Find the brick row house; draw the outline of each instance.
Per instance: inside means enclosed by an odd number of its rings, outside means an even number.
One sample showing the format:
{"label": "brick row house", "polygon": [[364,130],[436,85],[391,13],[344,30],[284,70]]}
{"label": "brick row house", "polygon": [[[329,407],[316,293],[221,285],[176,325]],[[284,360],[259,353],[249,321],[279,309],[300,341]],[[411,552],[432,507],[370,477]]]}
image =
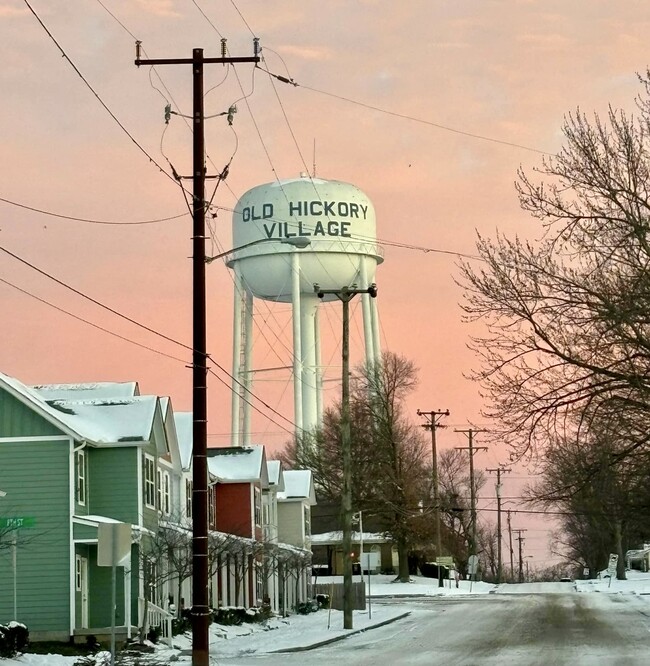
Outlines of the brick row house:
{"label": "brick row house", "polygon": [[[137,382],[28,386],[0,372],[0,623],[16,619],[28,625],[32,639],[82,639],[86,635],[104,636],[111,625],[108,601],[111,597],[111,566],[103,566],[98,554],[106,525],[130,524],[131,549],[117,568],[116,624],[122,635],[131,635],[140,627],[168,623],[173,613],[191,605],[192,453],[192,414],[175,412],[168,397],[141,396]],[[286,499],[285,472],[278,461],[267,461],[264,446],[209,448],[209,480],[210,596],[212,606],[256,606],[267,602],[275,612],[289,612],[298,603],[308,598],[309,539],[290,528],[294,516],[284,517],[282,505],[288,501],[311,507],[313,490],[303,484],[305,497]]]}

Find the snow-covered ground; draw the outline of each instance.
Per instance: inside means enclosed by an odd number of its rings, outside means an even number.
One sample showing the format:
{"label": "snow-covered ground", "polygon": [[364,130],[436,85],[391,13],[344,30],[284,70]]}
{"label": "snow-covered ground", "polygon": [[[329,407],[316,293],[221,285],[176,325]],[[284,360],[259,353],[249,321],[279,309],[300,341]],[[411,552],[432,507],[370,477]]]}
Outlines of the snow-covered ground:
{"label": "snow-covered ground", "polygon": [[[437,581],[428,578],[414,577],[411,583],[393,583],[391,576],[373,576],[371,580],[371,597],[404,597],[404,602],[380,603],[371,604],[371,617],[368,611],[354,611],[354,631],[368,629],[397,618],[412,610],[406,598],[417,596],[453,596],[464,595],[546,593],[575,591],[585,593],[650,595],[650,574],[628,572],[628,580],[622,581],[608,579],[577,581],[570,583],[536,583],[496,586],[488,583],[463,581],[456,587],[455,581],[445,581],[445,587],[439,589]],[[236,627],[210,626],[210,651],[222,658],[258,654],[305,647],[350,634],[343,626],[342,612],[323,610],[306,616],[294,615],[288,618],[275,618],[264,625],[253,624]],[[35,655],[27,654],[15,659],[0,660],[1,666],[72,666],[77,658],[54,655]],[[191,657],[182,653],[189,651],[191,644],[188,636],[176,636],[173,650],[161,645],[157,649],[157,656],[162,660],[178,659],[180,664],[189,663]],[[339,582],[334,578],[319,578],[318,583]],[[381,627],[373,630],[381,633]]]}

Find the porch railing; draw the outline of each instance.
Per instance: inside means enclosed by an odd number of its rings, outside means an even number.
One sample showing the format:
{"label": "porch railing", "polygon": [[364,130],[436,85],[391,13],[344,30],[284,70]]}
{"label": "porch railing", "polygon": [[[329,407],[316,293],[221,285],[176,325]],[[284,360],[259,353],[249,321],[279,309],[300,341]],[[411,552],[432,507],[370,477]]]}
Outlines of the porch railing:
{"label": "porch railing", "polygon": [[145,599],[140,597],[138,600],[139,608],[139,617],[144,624],[146,629],[159,626],[161,630],[160,640],[164,641],[168,646],[172,647],[172,622],[174,615],[149,601],[147,605],[147,617],[144,618]]}

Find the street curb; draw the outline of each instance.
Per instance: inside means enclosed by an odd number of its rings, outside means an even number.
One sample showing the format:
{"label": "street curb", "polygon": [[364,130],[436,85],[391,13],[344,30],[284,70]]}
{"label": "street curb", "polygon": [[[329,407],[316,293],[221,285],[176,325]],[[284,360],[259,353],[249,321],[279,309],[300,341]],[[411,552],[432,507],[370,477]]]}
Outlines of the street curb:
{"label": "street curb", "polygon": [[410,615],[412,611],[408,611],[392,618],[377,623],[370,626],[355,630],[353,630],[348,633],[337,636],[308,645],[281,649],[265,653],[267,654],[290,653],[308,651],[326,645],[343,640],[351,636],[365,632],[391,623],[404,618]]}

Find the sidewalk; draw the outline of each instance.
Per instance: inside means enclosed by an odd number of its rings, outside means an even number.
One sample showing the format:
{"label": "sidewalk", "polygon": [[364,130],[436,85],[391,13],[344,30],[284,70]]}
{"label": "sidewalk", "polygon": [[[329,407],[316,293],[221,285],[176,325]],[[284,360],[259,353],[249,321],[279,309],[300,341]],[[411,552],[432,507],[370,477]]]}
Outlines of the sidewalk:
{"label": "sidewalk", "polygon": [[325,645],[343,640],[357,634],[365,632],[394,622],[404,618],[410,615],[412,611],[404,611],[398,615],[384,620],[375,622],[369,621],[370,623],[364,627],[350,630],[341,630],[340,635],[333,636],[310,644],[288,648],[273,650],[272,653],[285,653],[306,651],[318,648]]}
{"label": "sidewalk", "polygon": [[[353,630],[343,630],[343,612],[323,610],[307,615],[293,615],[287,618],[274,618],[266,623],[226,627],[219,625],[211,625],[209,649],[212,657],[236,657],[276,653],[299,652],[306,651],[344,639],[362,632],[377,629],[387,624],[395,622],[409,615],[412,609],[404,604],[391,604],[372,607],[372,619],[367,611],[355,611],[353,615]],[[158,644],[155,655],[160,659],[168,659],[174,655],[184,661],[191,655],[191,634],[175,636],[172,649]]]}

